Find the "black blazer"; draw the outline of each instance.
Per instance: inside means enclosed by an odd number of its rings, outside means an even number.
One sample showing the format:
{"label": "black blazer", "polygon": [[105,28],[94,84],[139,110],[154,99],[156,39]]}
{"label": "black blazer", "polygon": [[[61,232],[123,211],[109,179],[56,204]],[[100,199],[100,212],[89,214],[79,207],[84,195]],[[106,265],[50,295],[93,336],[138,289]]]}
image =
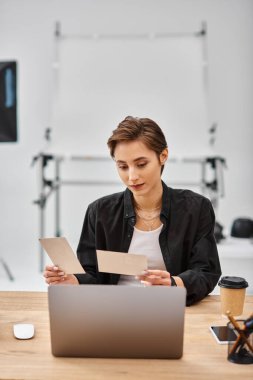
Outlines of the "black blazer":
{"label": "black blazer", "polygon": [[[204,298],[213,290],[219,279],[221,271],[214,233],[215,218],[213,208],[210,201],[201,195],[189,190],[181,190],[169,188],[162,181],[163,189],[162,208],[160,216],[163,226],[159,239],[160,246],[167,271],[172,275],[181,277],[187,290],[187,306]],[[131,191],[127,190],[107,196],[97,200],[89,205],[85,216],[77,253],[78,258],[87,274],[75,274],[80,284],[117,284],[120,276],[116,274],[100,273],[97,268],[96,249],[123,252],[128,252],[133,234],[136,219]]]}

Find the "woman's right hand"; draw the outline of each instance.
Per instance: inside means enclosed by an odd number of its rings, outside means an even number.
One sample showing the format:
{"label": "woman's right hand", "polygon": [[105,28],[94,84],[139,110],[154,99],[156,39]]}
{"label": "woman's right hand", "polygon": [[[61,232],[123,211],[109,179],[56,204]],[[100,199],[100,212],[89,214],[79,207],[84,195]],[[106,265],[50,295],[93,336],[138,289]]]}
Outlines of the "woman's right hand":
{"label": "woman's right hand", "polygon": [[48,265],[45,269],[43,275],[47,284],[49,285],[66,284],[78,285],[79,283],[76,277],[72,274],[66,274],[62,269],[57,266],[52,266]]}

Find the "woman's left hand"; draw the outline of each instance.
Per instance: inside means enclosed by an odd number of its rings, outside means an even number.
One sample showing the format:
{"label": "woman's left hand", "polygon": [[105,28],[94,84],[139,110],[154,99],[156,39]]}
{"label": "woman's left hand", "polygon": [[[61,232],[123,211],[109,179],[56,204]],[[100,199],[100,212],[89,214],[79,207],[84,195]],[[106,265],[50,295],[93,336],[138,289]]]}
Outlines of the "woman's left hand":
{"label": "woman's left hand", "polygon": [[145,270],[141,275],[137,276],[137,279],[141,281],[142,284],[147,285],[162,285],[171,286],[171,277],[169,272],[161,270]]}

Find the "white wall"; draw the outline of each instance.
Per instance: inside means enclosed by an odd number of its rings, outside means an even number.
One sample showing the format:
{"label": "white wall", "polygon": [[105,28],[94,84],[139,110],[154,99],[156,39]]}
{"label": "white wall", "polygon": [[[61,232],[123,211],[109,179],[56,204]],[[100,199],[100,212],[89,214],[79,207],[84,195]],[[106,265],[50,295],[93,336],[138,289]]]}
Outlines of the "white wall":
{"label": "white wall", "polygon": [[[66,32],[83,31],[90,33],[122,33],[158,31],[162,32],[189,31],[198,30],[203,20],[208,24],[209,116],[210,123],[218,122],[218,134],[214,153],[224,156],[227,160],[228,168],[225,172],[225,184],[226,196],[220,203],[218,219],[228,230],[233,219],[239,216],[253,216],[252,190],[253,186],[252,169],[253,113],[252,109],[253,89],[252,73],[253,69],[253,2],[249,0],[101,0],[0,0],[0,60],[14,59],[18,61],[19,69],[18,97],[19,107],[19,141],[15,144],[0,143],[0,208],[1,212],[0,229],[0,255],[6,259],[12,268],[28,261],[37,262],[39,267],[37,239],[39,235],[38,208],[31,203],[38,195],[37,169],[29,167],[33,156],[44,149],[45,143],[43,137],[45,128],[49,125],[52,109],[52,93],[53,87],[52,64],[54,52],[53,36],[55,21],[60,20]],[[119,188],[94,189],[81,187],[73,188],[62,189],[62,232],[70,238],[75,248],[80,233],[82,220],[87,205],[92,199]],[[53,198],[50,198],[47,209],[47,235],[53,235]]]}

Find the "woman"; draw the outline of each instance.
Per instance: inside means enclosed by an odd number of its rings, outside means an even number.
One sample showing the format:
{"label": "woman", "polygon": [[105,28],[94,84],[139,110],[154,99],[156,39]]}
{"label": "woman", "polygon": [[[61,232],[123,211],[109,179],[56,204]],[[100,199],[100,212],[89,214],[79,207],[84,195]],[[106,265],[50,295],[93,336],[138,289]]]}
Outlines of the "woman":
{"label": "woman", "polygon": [[[127,187],[125,191],[100,198],[88,206],[77,251],[78,258],[86,273],[84,274],[66,275],[59,267],[47,266],[44,273],[47,284],[133,284],[139,281],[147,285],[184,286],[187,291],[187,306],[202,299],[210,293],[218,282],[221,272],[215,239],[213,234],[215,219],[212,205],[207,198],[188,190],[178,190],[167,187],[161,180],[161,175],[168,156],[168,148],[163,132],[155,122],[147,118],[135,118],[129,116],[123,120],[113,132],[107,143],[112,157],[115,161],[118,173],[122,181]],[[146,255],[148,259],[148,270],[139,275],[136,279],[129,276],[98,272],[96,254],[96,249],[120,252],[127,252]]]}

